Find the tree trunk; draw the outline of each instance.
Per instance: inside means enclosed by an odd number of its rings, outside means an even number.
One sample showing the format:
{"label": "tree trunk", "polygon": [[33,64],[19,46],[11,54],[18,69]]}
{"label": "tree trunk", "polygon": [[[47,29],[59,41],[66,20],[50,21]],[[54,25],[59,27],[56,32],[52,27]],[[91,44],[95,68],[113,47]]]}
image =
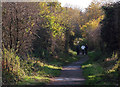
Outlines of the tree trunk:
{"label": "tree trunk", "polygon": [[[116,37],[118,41],[118,47],[119,47],[117,52],[118,56],[118,61],[117,59],[118,63],[118,67],[117,72],[118,70],[118,84],[120,87],[120,61],[119,63],[120,59],[120,34],[115,36],[118,36]],[[116,6],[115,13],[115,28],[116,32],[120,32],[119,25],[120,24],[119,21],[119,9],[118,8],[120,7]]]}
{"label": "tree trunk", "polygon": [[12,47],[12,31],[11,26],[12,22],[12,18],[11,17],[10,27],[9,25],[10,33],[10,50]]}

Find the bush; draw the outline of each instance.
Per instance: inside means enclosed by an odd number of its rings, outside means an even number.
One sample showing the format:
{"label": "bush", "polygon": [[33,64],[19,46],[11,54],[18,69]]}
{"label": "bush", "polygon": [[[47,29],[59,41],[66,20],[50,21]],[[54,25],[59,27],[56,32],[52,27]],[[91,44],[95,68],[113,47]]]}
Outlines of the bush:
{"label": "bush", "polygon": [[97,61],[101,59],[103,59],[102,52],[100,51],[91,51],[93,52],[89,52],[88,55],[90,58],[89,62],[90,61]]}
{"label": "bush", "polygon": [[82,67],[84,71],[83,70],[84,75],[86,78],[87,79],[85,84],[90,85],[115,85],[117,84],[118,72],[117,73],[118,63],[120,61],[117,61],[118,56],[116,56],[118,55],[114,53],[109,58],[105,56],[109,56],[111,55],[101,55],[103,54],[99,51],[93,51],[88,53],[89,57],[90,57],[88,61],[83,64]]}
{"label": "bush", "polygon": [[[4,81],[5,80],[7,81],[5,82],[9,82],[8,83],[12,81],[12,82],[17,81],[21,79],[21,76],[22,78],[25,74],[24,70],[20,67],[20,57],[16,55],[16,53],[13,49],[9,50],[8,50],[5,48],[3,48],[2,55],[3,53],[2,67],[3,76],[5,79],[3,79],[3,83]],[[10,80],[11,75],[13,77],[14,75],[14,78],[11,78]]]}

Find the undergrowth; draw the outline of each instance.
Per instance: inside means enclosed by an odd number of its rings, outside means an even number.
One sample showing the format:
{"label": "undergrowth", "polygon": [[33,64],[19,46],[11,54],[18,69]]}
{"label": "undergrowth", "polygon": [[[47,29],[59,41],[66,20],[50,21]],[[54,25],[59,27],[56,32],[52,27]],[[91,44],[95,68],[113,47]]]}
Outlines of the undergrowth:
{"label": "undergrowth", "polygon": [[34,57],[29,55],[26,57],[22,59],[22,58],[17,55],[15,51],[11,49],[12,50],[3,49],[3,59],[2,63],[3,67],[2,70],[3,68],[3,74],[2,74],[4,78],[3,79],[3,85],[36,85],[40,84],[38,85],[43,85],[47,84],[50,80],[51,77],[59,76],[60,74],[60,70],[62,69],[62,65],[65,65],[78,60],[80,58],[75,54],[77,53],[71,50],[69,50],[69,54],[59,54],[59,58],[55,59],[54,57],[53,59],[48,61],[46,60],[42,60],[39,58]]}
{"label": "undergrowth", "polygon": [[91,51],[93,52],[89,52],[88,55],[89,56],[89,60],[83,64],[82,65],[83,71],[84,77],[85,75],[86,80],[85,84],[88,85],[118,85],[117,81],[118,77],[118,71],[117,73],[118,64],[117,57],[118,59],[117,54],[115,54],[113,53],[111,57],[112,58],[107,58],[106,55],[101,55],[103,54],[99,51]]}

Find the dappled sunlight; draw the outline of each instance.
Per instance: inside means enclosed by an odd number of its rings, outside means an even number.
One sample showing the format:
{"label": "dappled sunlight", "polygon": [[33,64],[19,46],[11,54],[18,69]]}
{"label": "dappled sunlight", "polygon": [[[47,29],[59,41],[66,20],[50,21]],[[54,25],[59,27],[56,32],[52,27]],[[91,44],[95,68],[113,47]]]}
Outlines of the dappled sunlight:
{"label": "dappled sunlight", "polygon": [[80,68],[80,66],[67,66],[69,67],[65,67],[61,70],[79,70]]}
{"label": "dappled sunlight", "polygon": [[94,75],[91,75],[87,77],[92,78],[97,77]]}
{"label": "dappled sunlight", "polygon": [[47,77],[39,76],[26,76],[23,78],[27,80],[32,79],[37,79],[39,80],[44,79],[49,79]]}
{"label": "dappled sunlight", "polygon": [[109,73],[115,72],[115,70],[111,69],[111,70],[106,71]]}
{"label": "dappled sunlight", "polygon": [[60,67],[58,67],[51,65],[44,64],[46,65],[43,65],[49,68],[56,69],[63,69]]}
{"label": "dappled sunlight", "polygon": [[[63,67],[61,73],[62,74],[58,77],[55,77],[51,78],[51,83],[49,84],[54,85],[72,85],[70,84],[75,85],[75,84],[78,85],[83,84],[85,81],[85,79],[82,74],[82,69],[80,65],[82,62],[83,64],[83,57],[82,59],[78,60],[80,61],[74,62],[71,64]],[[88,57],[84,57],[84,61],[88,59]]]}
{"label": "dappled sunlight", "polygon": [[73,55],[77,55],[77,52],[74,51],[70,49],[68,50],[70,54],[71,53]]}
{"label": "dappled sunlight", "polygon": [[118,81],[115,79],[118,79],[120,68],[119,70],[120,60],[119,61],[120,54],[120,39],[117,37],[120,37],[119,33],[120,33],[119,29],[120,25],[119,23],[120,17],[119,19],[120,11],[120,2],[112,3],[109,4],[101,3],[101,0],[93,0],[89,5],[83,12],[81,8],[70,6],[72,5],[61,6],[61,3],[57,2],[49,2],[41,3],[43,2],[35,3],[24,3],[26,2],[20,3],[15,2],[13,3],[2,3],[2,9],[3,7],[2,16],[2,28],[3,26],[2,33],[2,58],[1,62],[2,74],[2,84],[5,85],[20,85],[18,84],[25,85],[40,85],[42,84],[47,85],[51,81],[52,85],[80,85],[82,84],[87,85],[118,84]]}
{"label": "dappled sunlight", "polygon": [[103,74],[98,74],[94,75],[89,75],[88,78],[93,78],[98,77],[102,75],[105,75]]}
{"label": "dappled sunlight", "polygon": [[86,65],[82,65],[82,68],[92,67],[92,64],[88,64]]}
{"label": "dappled sunlight", "polygon": [[114,61],[118,58],[114,57],[112,58],[108,58],[104,60],[108,62],[110,61]]}
{"label": "dappled sunlight", "polygon": [[47,63],[40,62],[42,61],[37,61],[38,64],[42,67],[47,67],[53,69],[61,69],[63,68],[56,66],[52,65],[48,65]]}
{"label": "dappled sunlight", "polygon": [[116,72],[116,68],[117,69],[119,65],[119,61],[118,60],[117,64],[115,64],[112,68],[107,71],[109,73]]}
{"label": "dappled sunlight", "polygon": [[113,52],[112,55],[112,57],[110,58],[106,58],[105,62],[106,61],[116,61],[118,58],[118,53]]}
{"label": "dappled sunlight", "polygon": [[63,77],[60,77],[52,79],[52,81],[84,81],[86,79],[80,78],[71,78]]}
{"label": "dappled sunlight", "polygon": [[17,83],[20,85],[25,85],[38,84],[43,84],[43,82],[46,82],[46,84],[49,80],[49,78],[41,76],[25,76],[22,80],[22,82]]}

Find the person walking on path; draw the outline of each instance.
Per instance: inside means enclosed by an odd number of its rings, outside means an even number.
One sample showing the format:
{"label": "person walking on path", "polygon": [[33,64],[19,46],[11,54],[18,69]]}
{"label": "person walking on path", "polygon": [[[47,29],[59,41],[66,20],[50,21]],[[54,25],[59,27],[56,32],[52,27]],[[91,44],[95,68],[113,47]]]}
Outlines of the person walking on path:
{"label": "person walking on path", "polygon": [[83,44],[81,47],[82,51],[83,56],[85,52],[85,46]]}
{"label": "person walking on path", "polygon": [[85,53],[87,56],[88,50],[88,45],[86,43],[85,48]]}

